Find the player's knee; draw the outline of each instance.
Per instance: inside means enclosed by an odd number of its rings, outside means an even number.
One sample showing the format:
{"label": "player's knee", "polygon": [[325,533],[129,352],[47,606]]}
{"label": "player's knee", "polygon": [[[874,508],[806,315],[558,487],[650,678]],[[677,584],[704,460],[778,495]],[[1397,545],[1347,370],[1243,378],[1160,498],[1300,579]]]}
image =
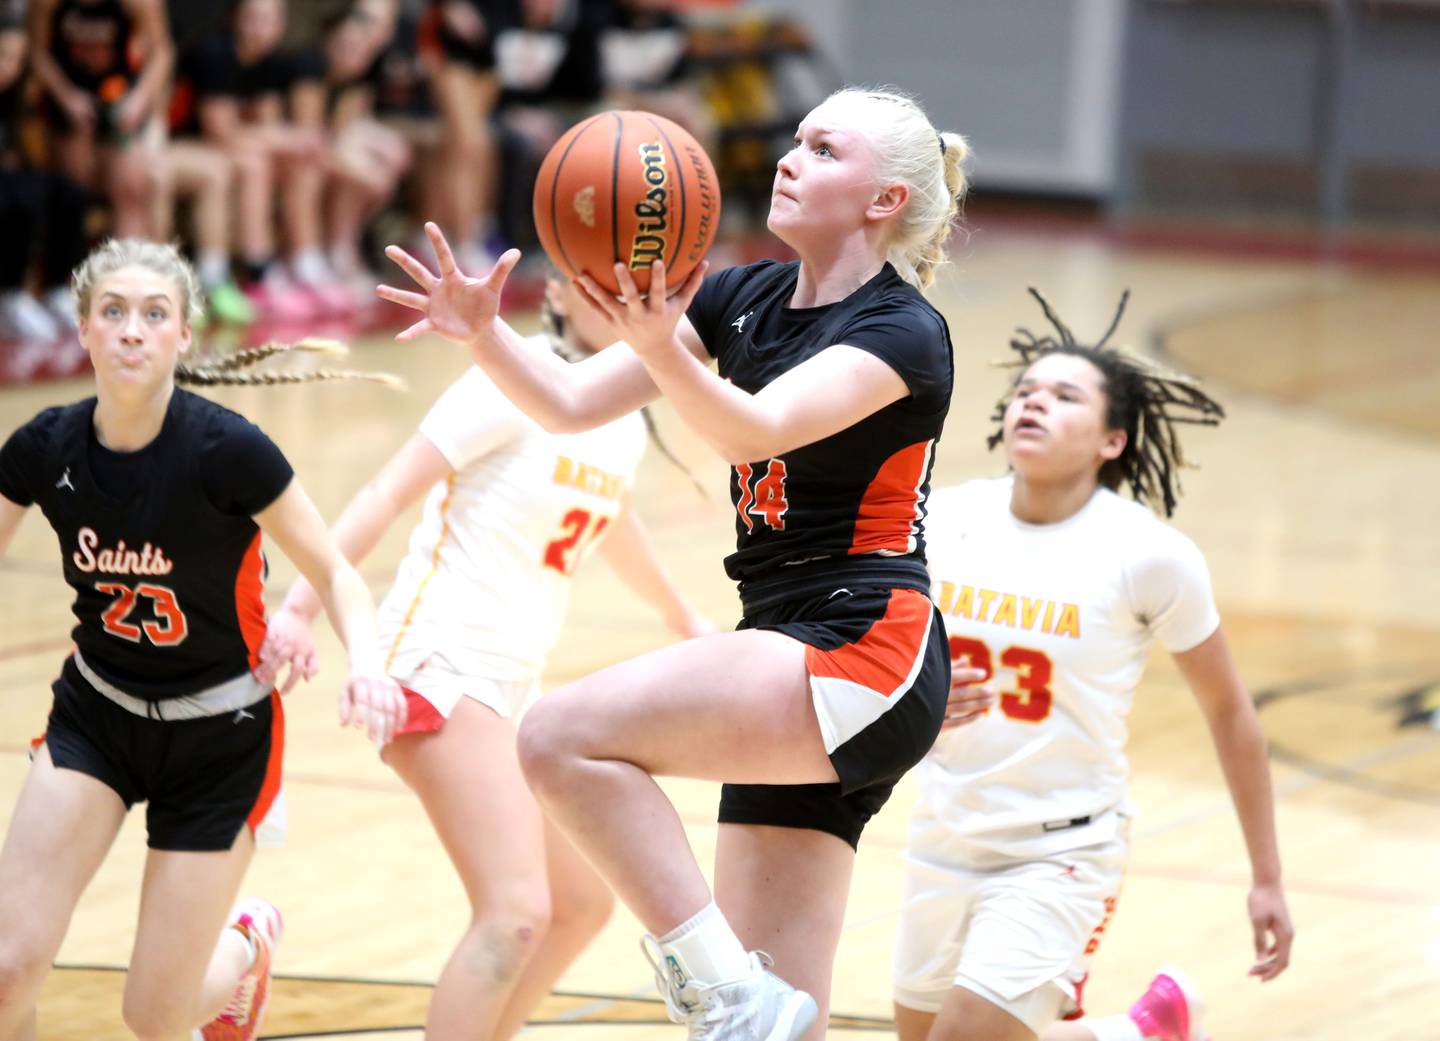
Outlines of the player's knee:
{"label": "player's knee", "polygon": [[468,934],[461,946],[461,963],[480,985],[504,985],[513,981],[541,944],[550,927],[550,904],[543,887],[527,887],[497,896],[495,900],[477,908]]}
{"label": "player's knee", "polygon": [[542,795],[562,784],[571,758],[574,754],[563,714],[556,710],[542,698],[526,714],[518,732],[518,749],[521,766],[532,789],[538,794]]}
{"label": "player's knee", "polygon": [[0,1008],[12,1008],[31,1003],[49,967],[51,957],[39,945],[28,941],[23,935],[11,934],[0,938]]}

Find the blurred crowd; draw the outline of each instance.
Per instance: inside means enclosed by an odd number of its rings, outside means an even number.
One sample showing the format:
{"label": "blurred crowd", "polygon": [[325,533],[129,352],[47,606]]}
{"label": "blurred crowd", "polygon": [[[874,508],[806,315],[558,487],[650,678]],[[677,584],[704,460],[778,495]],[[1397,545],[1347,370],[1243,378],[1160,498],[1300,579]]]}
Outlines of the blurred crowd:
{"label": "blurred crowd", "polygon": [[183,242],[208,292],[208,322],[243,326],[259,319],[276,325],[346,315],[371,306],[380,250],[387,241],[413,242],[424,218],[441,222],[468,266],[481,270],[506,246],[533,244],[529,197],[540,159],[563,130],[587,113],[610,107],[647,108],[682,122],[708,146],[712,121],[688,64],[690,36],[676,0],[333,0],[0,0],[0,341],[40,343],[66,338],[75,321],[67,277],[97,236],[111,234]]}

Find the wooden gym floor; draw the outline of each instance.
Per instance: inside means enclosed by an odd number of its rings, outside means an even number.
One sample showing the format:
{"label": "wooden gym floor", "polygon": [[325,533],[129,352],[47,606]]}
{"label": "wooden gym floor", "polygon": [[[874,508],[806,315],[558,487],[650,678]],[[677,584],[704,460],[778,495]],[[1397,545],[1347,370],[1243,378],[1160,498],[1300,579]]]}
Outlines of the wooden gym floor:
{"label": "wooden gym floor", "polygon": [[[1440,971],[1440,734],[1440,309],[1440,267],[1407,271],[1151,245],[1136,249],[1099,233],[980,223],[934,297],[950,321],[957,352],[957,389],[937,468],[937,484],[996,472],[1002,464],[983,449],[990,407],[1005,378],[985,363],[1002,357],[1014,326],[1043,327],[1024,287],[1040,286],[1083,341],[1103,331],[1122,287],[1134,293],[1119,339],[1204,376],[1231,413],[1220,430],[1189,430],[1184,444],[1195,461],[1177,521],[1206,551],[1225,621],[1271,738],[1288,890],[1299,933],[1289,974],[1263,987],[1244,975],[1251,960],[1243,848],[1198,711],[1163,656],[1155,660],[1133,711],[1134,794],[1141,810],[1127,886],[1086,990],[1092,1014],[1125,1009],[1160,963],[1183,964],[1206,993],[1217,1040],[1381,1041],[1427,1035]],[[267,1038],[419,1037],[429,987],[466,917],[461,891],[417,804],[356,733],[337,730],[333,710],[339,646],[323,631],[324,676],[289,697],[288,847],[259,854],[244,888],[279,903],[288,919]],[[404,347],[380,338],[356,350],[355,364],[404,374],[407,394],[353,383],[223,391],[214,396],[256,420],[280,443],[328,517],[409,434],[432,399],[467,363],[460,349],[434,341]],[[25,739],[43,729],[51,680],[68,646],[68,603],[48,526],[30,517],[0,569],[0,683],[3,687],[0,812],[8,815],[26,768]],[[117,1010],[144,855],[142,816],[135,813],[79,909],[40,1004],[42,1039],[123,1038]],[[733,535],[722,467],[663,406],[657,412],[665,436],[702,479],[708,502],[657,452],[646,458],[636,497],[666,565],[717,624],[733,621],[737,601],[718,564]],[[834,1036],[889,1035],[888,965],[910,788],[903,785],[863,842],[836,971]],[[656,1003],[634,920],[622,911],[563,981],[531,1037],[595,1039],[679,1037]],[[566,633],[546,679],[553,684],[664,641],[662,629],[597,562],[581,572]],[[46,405],[88,395],[86,379],[0,390],[0,428],[8,432]],[[671,784],[703,863],[714,852],[713,785]],[[379,594],[386,588],[408,530],[399,524],[361,569]],[[272,603],[294,572],[276,553]]]}

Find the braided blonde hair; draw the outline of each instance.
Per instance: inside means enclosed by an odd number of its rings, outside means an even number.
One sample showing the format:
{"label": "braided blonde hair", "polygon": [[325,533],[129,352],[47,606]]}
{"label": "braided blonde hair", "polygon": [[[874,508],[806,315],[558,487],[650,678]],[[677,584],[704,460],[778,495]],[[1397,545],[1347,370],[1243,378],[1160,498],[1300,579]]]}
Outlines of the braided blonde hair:
{"label": "braided blonde hair", "polygon": [[338,341],[319,338],[307,338],[294,343],[271,341],[254,348],[243,349],[228,357],[210,360],[198,365],[178,364],[175,373],[176,384],[192,386],[239,385],[256,386],[272,386],[334,380],[361,380],[378,383],[397,389],[405,389],[405,382],[394,374],[344,369],[320,369],[305,371],[278,369],[254,369],[258,364],[274,356],[297,352],[342,355],[349,353],[347,346]]}

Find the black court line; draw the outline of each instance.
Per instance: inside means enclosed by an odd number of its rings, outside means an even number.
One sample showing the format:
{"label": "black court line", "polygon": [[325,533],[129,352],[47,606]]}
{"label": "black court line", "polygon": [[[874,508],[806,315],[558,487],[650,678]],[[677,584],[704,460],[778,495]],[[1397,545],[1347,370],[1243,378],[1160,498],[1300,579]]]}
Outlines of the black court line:
{"label": "black court line", "polygon": [[[526,1026],[552,1026],[575,1027],[601,1025],[670,1026],[663,999],[579,991],[551,991],[553,997],[587,1001],[653,1006],[657,1012],[654,1019],[587,1017],[583,1019],[555,1018],[536,1018],[528,1021]],[[434,981],[399,980],[344,976],[329,976],[287,973],[273,975],[272,980],[322,984],[329,983],[354,986],[434,989]],[[266,1041],[300,1041],[312,1038],[397,1033],[424,1030],[424,1022],[414,1024],[313,1031],[298,1033],[259,1035]],[[894,1021],[882,1017],[855,1015],[832,1012],[830,1028],[863,1032],[889,1032],[894,1030]],[[57,963],[52,967],[57,970],[125,974],[128,970],[126,966],[77,963]]]}

